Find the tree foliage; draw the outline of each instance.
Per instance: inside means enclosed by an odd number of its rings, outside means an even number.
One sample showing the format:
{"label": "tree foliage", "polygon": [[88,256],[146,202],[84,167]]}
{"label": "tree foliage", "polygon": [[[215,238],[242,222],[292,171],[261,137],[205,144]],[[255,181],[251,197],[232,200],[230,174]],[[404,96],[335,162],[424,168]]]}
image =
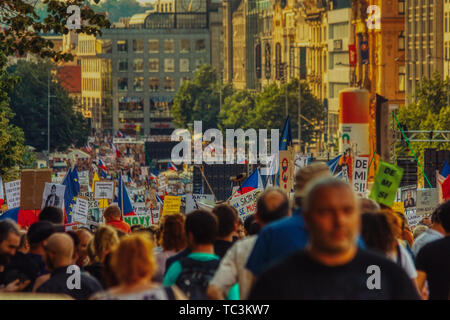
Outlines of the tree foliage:
{"label": "tree foliage", "polygon": [[19,63],[7,69],[20,80],[10,93],[11,105],[12,110],[16,114],[12,121],[16,125],[22,128],[25,134],[26,143],[34,147],[39,151],[47,150],[47,120],[48,98],[48,78],[51,74],[50,91],[50,132],[51,150],[64,150],[73,144],[78,147],[85,145],[89,132],[88,121],[79,113],[74,112],[73,108],[74,102],[65,90],[55,78],[51,71],[54,66],[51,63],[18,61]]}

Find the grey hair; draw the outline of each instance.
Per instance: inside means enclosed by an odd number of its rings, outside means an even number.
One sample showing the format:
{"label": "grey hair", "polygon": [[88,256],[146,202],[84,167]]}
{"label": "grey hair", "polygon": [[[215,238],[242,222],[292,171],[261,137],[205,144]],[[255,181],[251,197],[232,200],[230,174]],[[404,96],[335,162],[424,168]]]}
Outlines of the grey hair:
{"label": "grey hair", "polygon": [[356,200],[357,198],[350,184],[343,180],[333,177],[322,177],[315,180],[308,184],[305,190],[305,196],[303,200],[303,208],[304,212],[310,212],[312,208],[312,204],[314,201],[316,196],[319,191],[325,188],[345,188],[349,190],[352,194]]}

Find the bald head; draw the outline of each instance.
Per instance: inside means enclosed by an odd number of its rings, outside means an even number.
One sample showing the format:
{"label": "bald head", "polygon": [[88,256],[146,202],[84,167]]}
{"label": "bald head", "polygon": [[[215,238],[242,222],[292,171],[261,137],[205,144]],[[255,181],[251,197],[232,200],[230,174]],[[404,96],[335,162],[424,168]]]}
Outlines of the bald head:
{"label": "bald head", "polygon": [[48,238],[46,248],[48,252],[52,254],[53,263],[56,267],[60,267],[54,264],[63,264],[67,262],[70,264],[73,256],[74,247],[74,243],[72,238],[68,235],[64,233],[55,233]]}
{"label": "bald head", "polygon": [[289,215],[290,211],[289,205],[289,201],[286,194],[281,189],[273,188],[268,188],[260,195],[257,201],[257,208],[256,217],[260,225],[264,225]]}

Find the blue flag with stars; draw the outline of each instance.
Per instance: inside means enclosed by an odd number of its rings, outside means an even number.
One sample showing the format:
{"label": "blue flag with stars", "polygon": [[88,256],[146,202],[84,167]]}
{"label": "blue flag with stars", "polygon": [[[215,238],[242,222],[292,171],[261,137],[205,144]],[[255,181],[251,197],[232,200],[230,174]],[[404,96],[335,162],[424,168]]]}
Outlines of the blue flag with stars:
{"label": "blue flag with stars", "polygon": [[290,117],[288,116],[286,119],[282,133],[279,149],[281,151],[283,150],[287,150],[287,147],[292,145],[292,133],[290,121]]}
{"label": "blue flag with stars", "polygon": [[66,186],[65,191],[64,200],[65,212],[66,210],[67,223],[70,223],[72,220],[72,214],[73,208],[76,202],[77,197],[80,190],[78,175],[76,167],[75,166],[73,170],[69,169],[69,171],[66,176],[62,184]]}

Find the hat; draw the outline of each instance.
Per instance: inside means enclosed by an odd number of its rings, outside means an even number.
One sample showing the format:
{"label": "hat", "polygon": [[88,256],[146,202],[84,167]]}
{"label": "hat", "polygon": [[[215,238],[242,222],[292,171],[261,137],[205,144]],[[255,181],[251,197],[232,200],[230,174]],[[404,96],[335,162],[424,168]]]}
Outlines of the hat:
{"label": "hat", "polygon": [[27,235],[28,240],[30,245],[39,243],[49,238],[52,234],[56,232],[55,228],[52,223],[51,223],[47,221],[40,221],[33,223],[29,228]]}

